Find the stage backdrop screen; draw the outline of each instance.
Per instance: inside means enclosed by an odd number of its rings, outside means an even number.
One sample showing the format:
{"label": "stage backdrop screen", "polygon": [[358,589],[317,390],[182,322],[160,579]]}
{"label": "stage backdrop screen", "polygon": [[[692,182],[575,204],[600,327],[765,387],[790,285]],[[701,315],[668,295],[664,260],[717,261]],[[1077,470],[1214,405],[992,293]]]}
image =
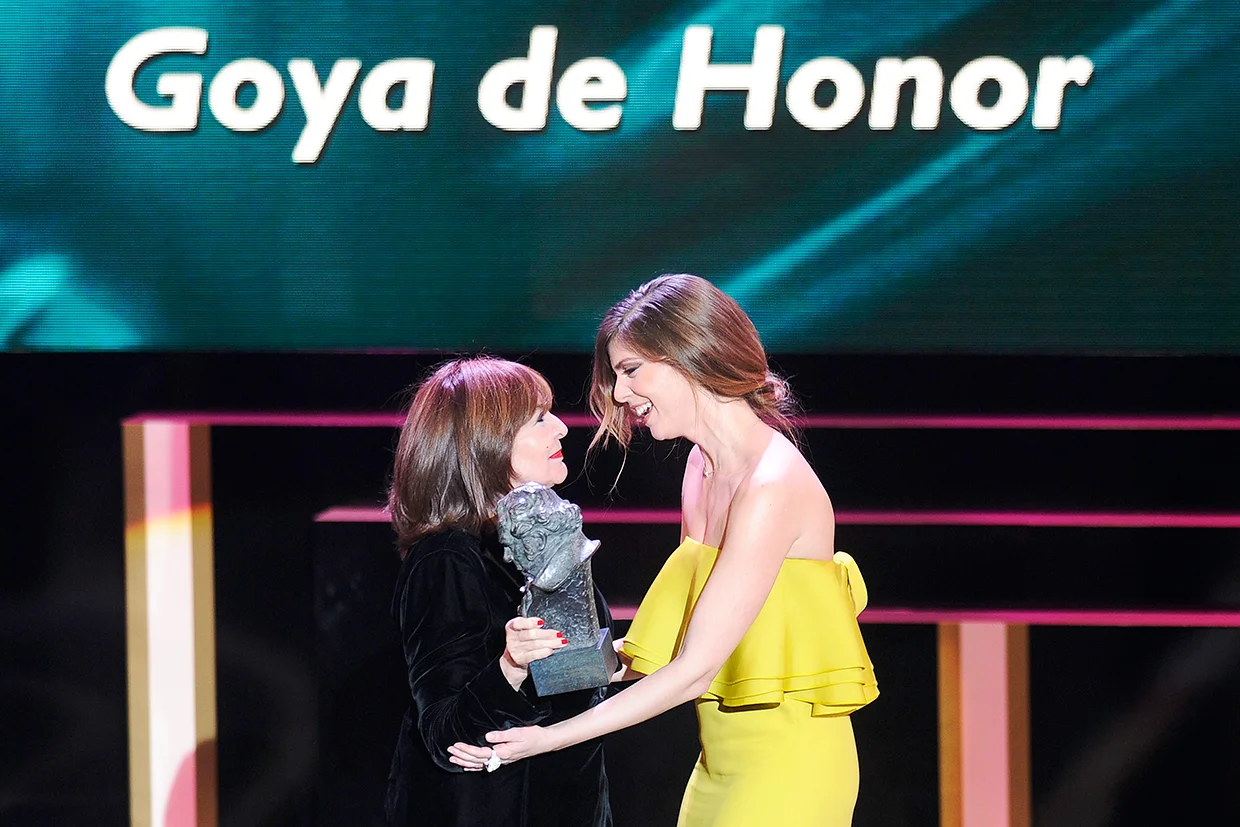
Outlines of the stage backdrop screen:
{"label": "stage backdrop screen", "polygon": [[29,1],[6,4],[0,38],[0,350],[395,349],[587,350],[604,309],[645,280],[664,272],[696,272],[726,289],[751,313],[771,351],[1240,353],[1240,3],[1205,0],[765,2],[433,2],[429,0]]}

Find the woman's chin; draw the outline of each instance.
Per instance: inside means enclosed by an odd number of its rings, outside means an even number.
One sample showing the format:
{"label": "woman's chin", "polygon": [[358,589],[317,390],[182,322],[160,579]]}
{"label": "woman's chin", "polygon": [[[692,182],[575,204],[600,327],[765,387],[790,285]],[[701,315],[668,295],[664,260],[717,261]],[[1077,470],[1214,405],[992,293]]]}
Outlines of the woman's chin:
{"label": "woman's chin", "polygon": [[566,467],[557,471],[548,473],[535,478],[525,479],[514,482],[513,489],[523,484],[536,483],[548,487],[554,487],[564,482],[567,477],[567,469]]}
{"label": "woman's chin", "polygon": [[553,487],[564,482],[568,475],[568,470],[566,465],[563,460],[557,460],[548,472],[547,479],[543,484],[549,487]]}
{"label": "woman's chin", "polygon": [[656,421],[652,424],[648,422],[647,429],[652,439],[659,441],[674,438],[675,434],[668,433],[661,427],[661,423]]}

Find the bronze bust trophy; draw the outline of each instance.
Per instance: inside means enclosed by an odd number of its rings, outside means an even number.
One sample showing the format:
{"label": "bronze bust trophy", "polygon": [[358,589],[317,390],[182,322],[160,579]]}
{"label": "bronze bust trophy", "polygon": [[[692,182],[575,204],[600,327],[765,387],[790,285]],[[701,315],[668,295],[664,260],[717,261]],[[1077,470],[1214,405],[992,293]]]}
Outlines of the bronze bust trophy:
{"label": "bronze bust trophy", "polygon": [[530,663],[530,673],[540,697],[606,685],[618,666],[610,628],[600,628],[595,602],[590,559],[601,543],[583,536],[581,509],[540,483],[525,483],[500,499],[497,506],[499,540],[505,548],[504,559],[519,568],[526,581],[519,614],[542,618],[548,627],[562,632],[570,642],[550,657]]}

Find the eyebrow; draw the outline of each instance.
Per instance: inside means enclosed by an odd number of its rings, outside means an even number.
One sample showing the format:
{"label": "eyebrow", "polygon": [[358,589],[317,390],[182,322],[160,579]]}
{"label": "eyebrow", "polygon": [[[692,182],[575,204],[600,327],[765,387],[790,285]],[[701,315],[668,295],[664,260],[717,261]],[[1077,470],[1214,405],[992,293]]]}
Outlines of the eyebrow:
{"label": "eyebrow", "polygon": [[628,357],[621,360],[613,365],[613,373],[619,373],[627,363],[641,361],[634,357]]}

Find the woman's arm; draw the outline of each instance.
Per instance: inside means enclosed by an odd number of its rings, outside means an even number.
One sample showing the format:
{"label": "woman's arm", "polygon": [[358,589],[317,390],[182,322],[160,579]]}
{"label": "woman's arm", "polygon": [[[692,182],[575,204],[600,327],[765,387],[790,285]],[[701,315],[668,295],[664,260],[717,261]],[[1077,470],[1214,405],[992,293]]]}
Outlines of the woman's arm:
{"label": "woman's arm", "polygon": [[503,761],[507,762],[572,745],[647,720],[679,704],[703,694],[758,615],[778,575],[783,559],[797,537],[798,530],[784,480],[752,478],[733,502],[725,543],[712,573],[696,605],[679,654],[669,664],[613,698],[569,720],[547,727],[491,732],[486,735]]}
{"label": "woman's arm", "polygon": [[505,655],[493,656],[491,607],[487,605],[488,584],[481,568],[466,552],[444,549],[433,551],[416,562],[400,596],[401,629],[408,683],[415,704],[417,729],[435,763],[445,770],[462,771],[448,761],[447,747],[455,742],[482,743],[486,731],[513,725],[521,726],[536,723],[545,717],[549,709],[535,705],[512,686],[506,672],[520,672],[519,665],[505,662]]}

